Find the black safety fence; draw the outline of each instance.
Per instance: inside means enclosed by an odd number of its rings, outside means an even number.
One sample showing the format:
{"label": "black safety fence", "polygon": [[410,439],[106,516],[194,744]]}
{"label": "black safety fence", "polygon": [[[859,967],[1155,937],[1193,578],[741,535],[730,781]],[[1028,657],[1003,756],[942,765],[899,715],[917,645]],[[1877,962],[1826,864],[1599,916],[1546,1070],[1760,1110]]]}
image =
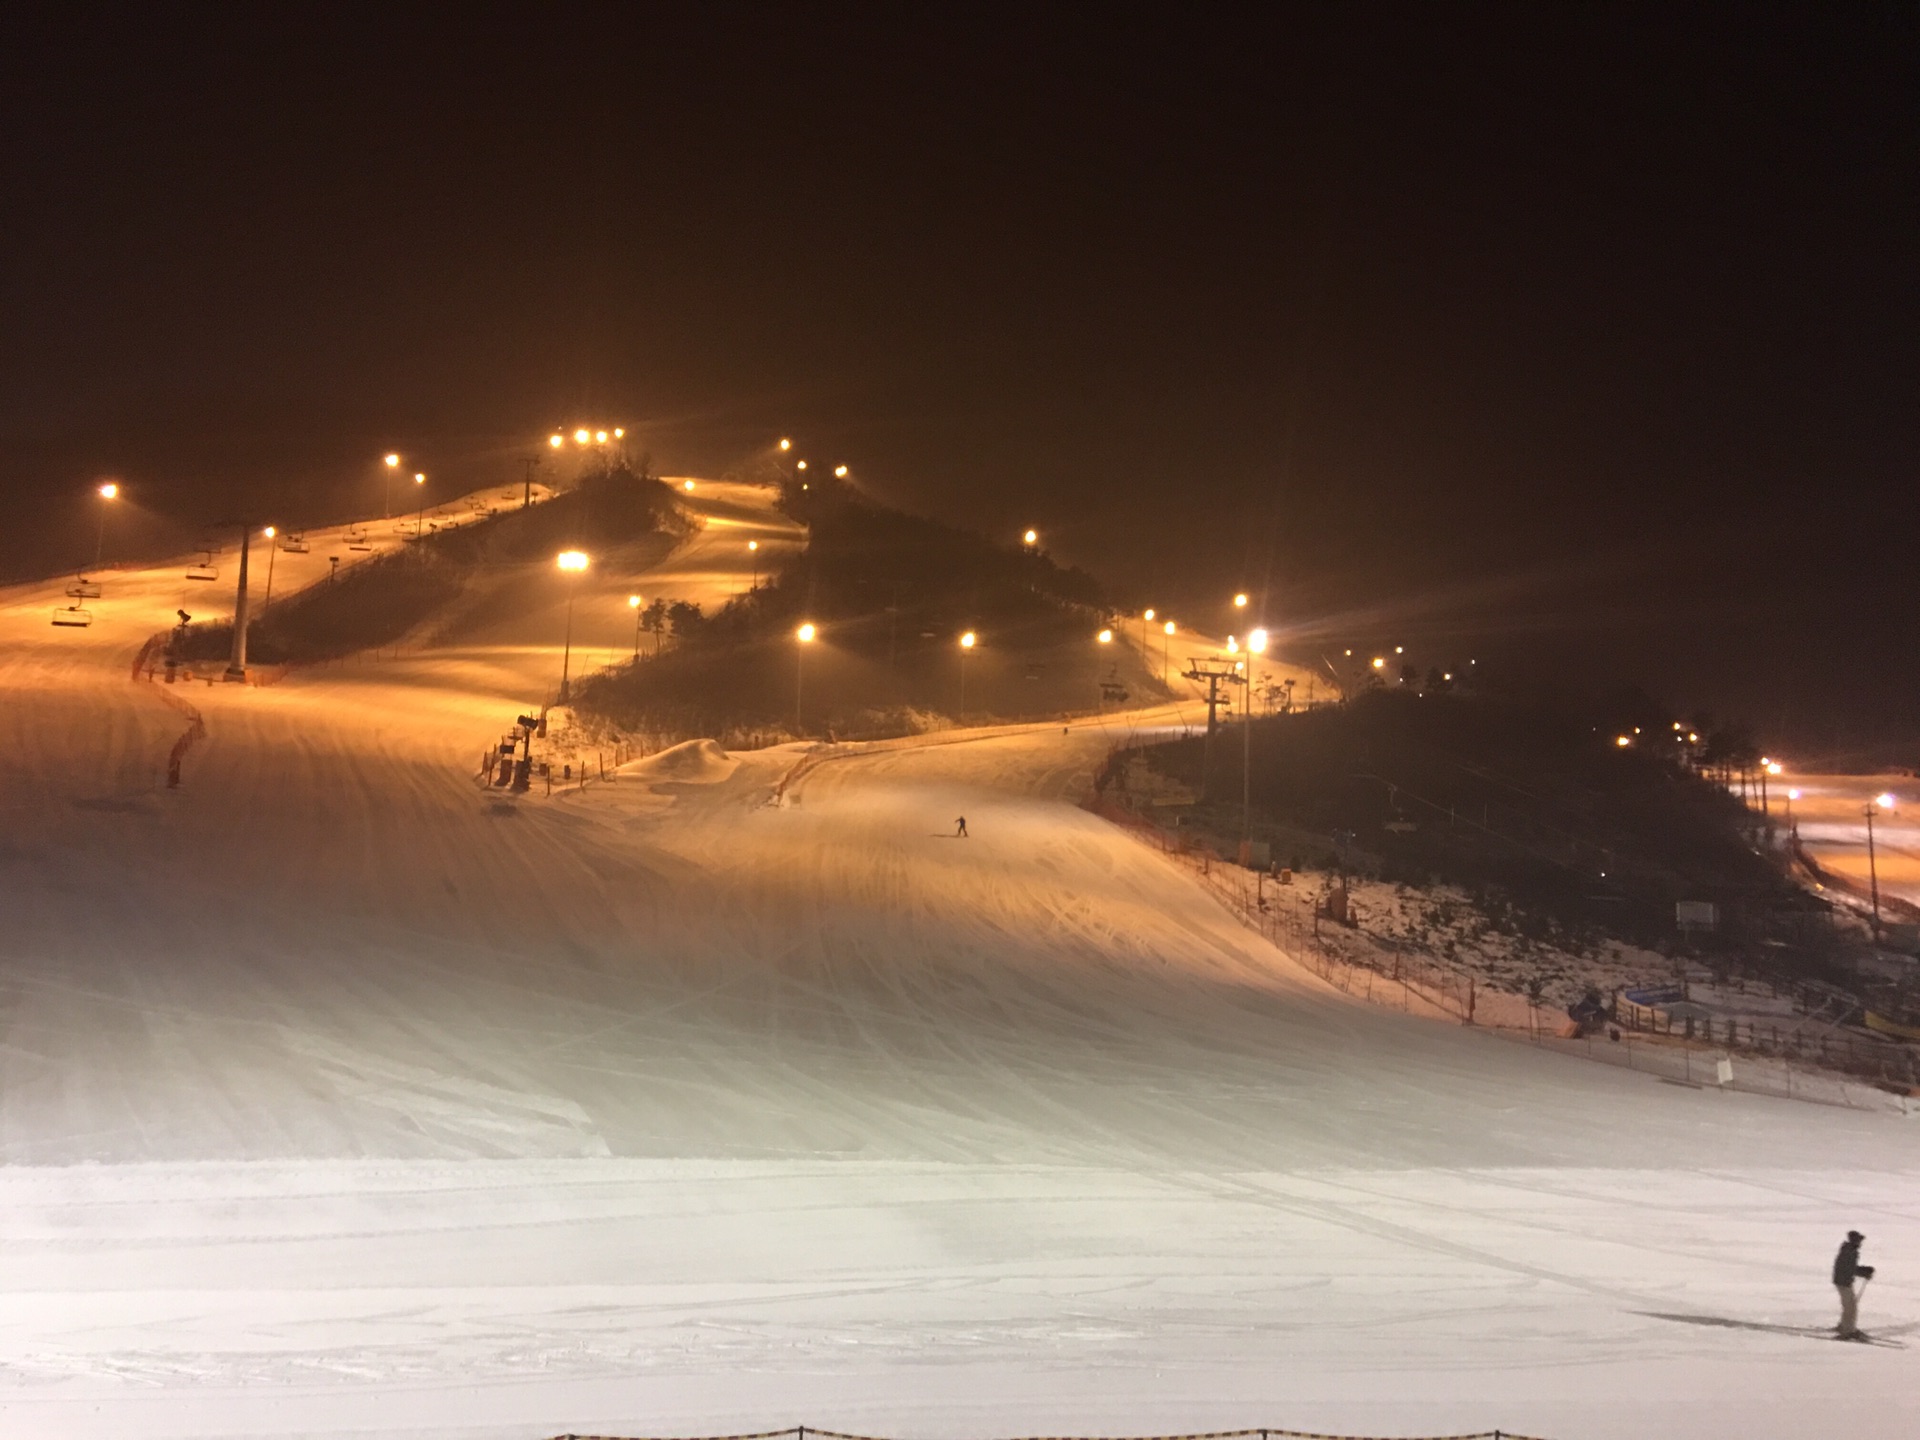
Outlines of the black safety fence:
{"label": "black safety fence", "polygon": [[[1266,1427],[1169,1435],[1139,1436],[1009,1436],[1006,1440],[1257,1440],[1338,1440],[1541,1440],[1510,1431],[1492,1430],[1434,1435],[1384,1437]],[[805,1426],[731,1435],[697,1436],[654,1436],[565,1433],[550,1440],[781,1440],[781,1436],[801,1440],[899,1440],[895,1437],[869,1436]]]}

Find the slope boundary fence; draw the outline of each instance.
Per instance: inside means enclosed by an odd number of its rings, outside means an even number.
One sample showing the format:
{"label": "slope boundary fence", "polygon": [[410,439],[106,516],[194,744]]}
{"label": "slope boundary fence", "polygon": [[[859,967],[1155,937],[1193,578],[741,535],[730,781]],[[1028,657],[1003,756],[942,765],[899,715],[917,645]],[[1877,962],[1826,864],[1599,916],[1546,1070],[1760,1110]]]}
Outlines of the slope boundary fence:
{"label": "slope boundary fence", "polygon": [[[1094,791],[1083,807],[1178,861],[1236,918],[1326,982],[1356,999],[1440,1018],[1689,1086],[1833,1104],[1846,1108],[1896,1109],[1904,1115],[1920,1116],[1912,1100],[1920,1091],[1913,1053],[1897,1045],[1871,1045],[1845,1038],[1796,1033],[1790,1027],[1723,1020],[1712,1026],[1641,1010],[1615,998],[1605,1038],[1596,1043],[1594,1030],[1569,1040],[1537,1022],[1519,1031],[1486,1022],[1479,1014],[1480,991],[1475,977],[1452,970],[1391,937],[1368,934],[1365,945],[1337,948],[1322,938],[1320,906],[1315,897],[1225,860],[1211,845],[1165,827],[1107,792],[1127,759],[1127,747],[1117,745],[1094,774]],[[1732,1079],[1717,1068],[1721,1060],[1740,1062]]]}
{"label": "slope boundary fence", "polygon": [[[1509,1431],[1493,1430],[1437,1435],[1384,1437],[1325,1432],[1313,1432],[1269,1427],[1170,1435],[1144,1436],[1022,1436],[1011,1440],[1541,1440]],[[549,1440],[778,1440],[782,1437],[792,1437],[796,1440],[894,1440],[894,1437],[868,1436],[804,1426],[725,1436],[624,1436],[567,1432]]]}

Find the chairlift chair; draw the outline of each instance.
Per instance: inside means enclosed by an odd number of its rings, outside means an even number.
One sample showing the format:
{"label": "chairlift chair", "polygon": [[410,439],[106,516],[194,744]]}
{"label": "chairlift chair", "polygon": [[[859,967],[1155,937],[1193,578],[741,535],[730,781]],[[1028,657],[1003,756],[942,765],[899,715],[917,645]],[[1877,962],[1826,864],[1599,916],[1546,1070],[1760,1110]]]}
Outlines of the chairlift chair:
{"label": "chairlift chair", "polygon": [[102,591],[100,583],[85,576],[79,576],[66,587],[65,595],[76,600],[100,598]]}
{"label": "chairlift chair", "polygon": [[212,563],[212,550],[202,551],[203,556],[202,560],[189,568],[186,572],[186,578],[198,581],[212,581],[218,578],[217,568]]}
{"label": "chairlift chair", "polygon": [[281,547],[283,552],[293,554],[306,554],[310,552],[310,547],[303,532],[291,532],[282,540]]}
{"label": "chairlift chair", "polygon": [[53,610],[51,624],[57,627],[83,628],[91,625],[93,618],[90,610],[76,604],[66,607],[57,607]]}
{"label": "chairlift chair", "polygon": [[372,550],[372,545],[368,536],[362,531],[349,531],[346,537],[348,550],[365,552]]}

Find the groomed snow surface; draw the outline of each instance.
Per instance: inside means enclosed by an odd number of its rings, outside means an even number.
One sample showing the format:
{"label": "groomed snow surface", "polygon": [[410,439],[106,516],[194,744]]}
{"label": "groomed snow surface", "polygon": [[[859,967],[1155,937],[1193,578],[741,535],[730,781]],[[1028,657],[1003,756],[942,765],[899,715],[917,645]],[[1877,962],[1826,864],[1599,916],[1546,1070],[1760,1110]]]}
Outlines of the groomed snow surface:
{"label": "groomed snow surface", "polygon": [[[107,575],[90,630],[50,627],[62,582],[0,592],[0,1147],[0,1436],[518,1436],[724,1432],[798,1423],[909,1437],[1180,1431],[1255,1425],[1408,1436],[1495,1428],[1549,1437],[1908,1437],[1920,1432],[1916,1351],[1832,1343],[1831,1254],[1849,1226],[1868,1233],[1865,1323],[1890,1339],[1920,1330],[1920,1125],[1896,1116],[1692,1089],[1348,1000],[1240,926],[1185,870],[1074,805],[1117,721],[831,757],[770,799],[803,750],[727,755],[708,745],[642,761],[602,786],[516,801],[475,787],[476,756],[556,676],[560,635],[516,638],[510,665],[421,651],[294,673],[276,685],[166,687],[127,679],[131,656],[188,592],[176,566]],[[585,605],[725,567],[708,531],[706,558],[649,576],[595,575]],[[164,789],[165,755],[187,722],[163,692],[205,717],[180,790]],[[729,494],[729,523],[751,521],[751,495]]]}

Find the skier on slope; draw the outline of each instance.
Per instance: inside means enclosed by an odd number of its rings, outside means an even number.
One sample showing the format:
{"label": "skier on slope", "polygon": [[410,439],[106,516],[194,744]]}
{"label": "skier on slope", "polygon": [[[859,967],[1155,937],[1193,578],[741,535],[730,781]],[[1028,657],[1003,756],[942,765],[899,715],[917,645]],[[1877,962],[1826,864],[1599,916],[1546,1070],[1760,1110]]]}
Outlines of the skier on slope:
{"label": "skier on slope", "polygon": [[956,826],[955,838],[968,838],[967,822],[964,816],[957,817]]}
{"label": "skier on slope", "polygon": [[1840,1294],[1841,1317],[1836,1329],[1838,1339],[1858,1339],[1862,1334],[1857,1325],[1858,1294],[1854,1285],[1855,1279],[1870,1280],[1875,1272],[1873,1267],[1859,1264],[1859,1251],[1865,1237],[1858,1231],[1849,1231],[1836,1256],[1832,1272],[1833,1281]]}

